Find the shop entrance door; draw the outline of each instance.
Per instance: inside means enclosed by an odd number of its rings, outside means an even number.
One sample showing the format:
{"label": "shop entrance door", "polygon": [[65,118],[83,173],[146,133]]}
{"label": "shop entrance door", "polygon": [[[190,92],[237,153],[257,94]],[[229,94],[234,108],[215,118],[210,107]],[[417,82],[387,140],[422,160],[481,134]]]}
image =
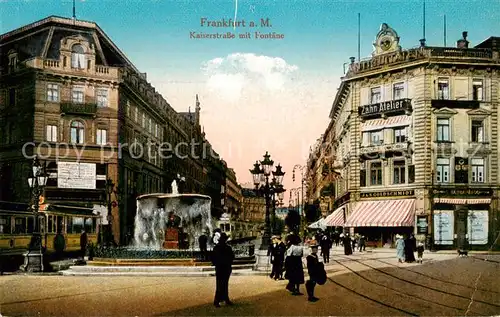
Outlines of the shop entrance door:
{"label": "shop entrance door", "polygon": [[457,249],[462,250],[468,250],[467,227],[467,219],[468,209],[464,206],[460,206],[456,211],[455,223],[456,231],[456,243]]}

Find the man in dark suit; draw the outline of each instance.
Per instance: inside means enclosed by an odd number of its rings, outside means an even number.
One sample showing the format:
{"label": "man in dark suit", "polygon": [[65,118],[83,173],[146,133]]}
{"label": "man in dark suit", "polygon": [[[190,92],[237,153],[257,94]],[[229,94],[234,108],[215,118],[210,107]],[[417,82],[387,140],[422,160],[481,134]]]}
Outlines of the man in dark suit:
{"label": "man in dark suit", "polygon": [[208,238],[206,234],[204,233],[202,233],[199,237],[198,239],[200,251],[203,258],[203,260],[207,259],[207,248]]}
{"label": "man in dark suit", "polygon": [[273,236],[273,243],[270,247],[268,253],[271,257],[272,271],[269,278],[274,278],[275,280],[282,279],[282,274],[284,261],[286,250],[285,244],[281,241],[281,237],[277,236]]}
{"label": "man in dark suit", "polygon": [[330,250],[332,245],[332,241],[331,240],[327,234],[325,234],[321,239],[320,243],[321,249],[321,253],[323,257],[323,262],[325,263],[329,263]]}
{"label": "man in dark suit", "polygon": [[216,289],[214,301],[214,307],[220,307],[220,302],[224,301],[226,305],[230,305],[234,304],[230,301],[228,294],[228,285],[230,276],[232,272],[232,265],[234,258],[234,254],[232,249],[226,242],[228,238],[225,233],[221,233],[220,237],[218,242],[213,249],[213,257],[212,262],[215,267],[216,275]]}

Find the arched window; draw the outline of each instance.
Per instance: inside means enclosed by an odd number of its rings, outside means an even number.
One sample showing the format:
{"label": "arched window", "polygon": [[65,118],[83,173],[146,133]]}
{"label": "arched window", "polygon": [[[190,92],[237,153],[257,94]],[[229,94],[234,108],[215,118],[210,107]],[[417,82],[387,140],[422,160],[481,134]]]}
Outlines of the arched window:
{"label": "arched window", "polygon": [[71,63],[72,68],[83,69],[85,68],[85,57],[84,50],[83,46],[79,44],[72,45]]}
{"label": "arched window", "polygon": [[70,133],[71,131],[70,139],[71,137],[71,143],[82,144],[84,143],[84,133],[85,129],[83,123],[79,121],[73,121],[71,124]]}

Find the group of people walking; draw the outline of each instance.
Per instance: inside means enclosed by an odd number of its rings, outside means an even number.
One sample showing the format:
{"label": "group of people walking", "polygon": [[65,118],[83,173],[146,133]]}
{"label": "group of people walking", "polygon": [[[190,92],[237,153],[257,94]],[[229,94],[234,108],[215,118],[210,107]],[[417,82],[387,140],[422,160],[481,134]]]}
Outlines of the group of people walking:
{"label": "group of people walking", "polygon": [[[413,234],[409,235],[405,240],[404,237],[400,235],[396,235],[396,249],[398,261],[400,263],[411,263],[415,262],[422,263],[423,254],[424,250],[424,246],[422,242],[417,243],[417,242]],[[416,250],[418,258],[417,261],[414,254]]]}

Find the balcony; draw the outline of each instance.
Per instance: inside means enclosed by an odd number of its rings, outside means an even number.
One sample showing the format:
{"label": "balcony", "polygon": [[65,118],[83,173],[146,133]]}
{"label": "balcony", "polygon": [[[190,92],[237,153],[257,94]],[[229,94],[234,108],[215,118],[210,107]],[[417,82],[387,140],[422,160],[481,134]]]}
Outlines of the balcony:
{"label": "balcony", "polygon": [[66,102],[62,102],[61,101],[60,106],[61,113],[67,114],[84,115],[95,116],[97,112],[97,108],[98,108],[96,103],[80,103]]}
{"label": "balcony", "polygon": [[390,153],[397,152],[405,154],[411,152],[411,141],[401,142],[389,144],[379,144],[361,145],[360,152],[360,156],[367,156],[373,154],[377,154],[384,157],[385,153]]}
{"label": "balcony", "polygon": [[446,108],[455,109],[478,109],[480,106],[480,101],[474,100],[459,100],[439,99],[435,99],[431,101],[432,107],[437,109]]}
{"label": "balcony", "polygon": [[38,57],[36,57],[25,61],[26,67],[40,69],[55,71],[59,72],[64,73],[74,74],[80,76],[89,76],[108,79],[113,80],[119,80],[119,67],[111,67],[99,65],[95,65],[93,68],[87,69],[72,69],[70,61],[65,65],[59,60],[49,59],[45,59]]}

